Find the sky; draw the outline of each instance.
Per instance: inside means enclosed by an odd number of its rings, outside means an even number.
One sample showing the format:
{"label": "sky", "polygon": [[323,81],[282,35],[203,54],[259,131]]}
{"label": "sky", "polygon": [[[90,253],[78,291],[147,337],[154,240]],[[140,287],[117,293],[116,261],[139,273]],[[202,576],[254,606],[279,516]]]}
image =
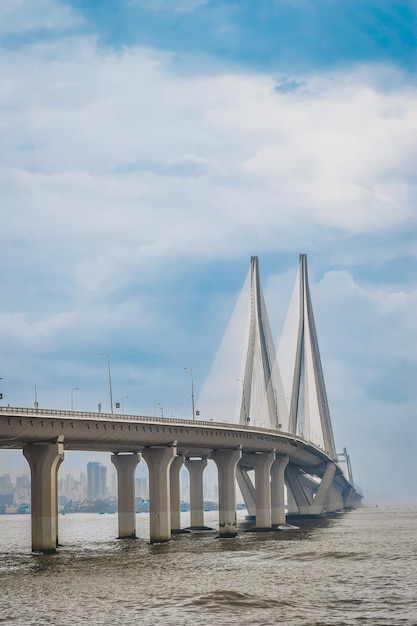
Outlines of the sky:
{"label": "sky", "polygon": [[[261,278],[273,332],[278,342],[297,272],[298,254],[307,253],[311,292],[336,445],[349,451],[354,477],[370,502],[417,502],[417,321],[416,164],[417,160],[417,2],[382,0],[227,0],[0,0],[0,203],[1,219],[0,386],[4,405],[33,407],[35,384],[40,407],[70,409],[71,395],[76,410],[109,410],[107,359],[98,353],[109,354],[115,402],[124,403],[125,413],[151,415],[190,418],[190,369],[198,399],[248,271],[251,255],[259,256]],[[0,451],[0,474],[29,472],[22,453]],[[68,452],[59,473],[85,471],[86,456]]]}

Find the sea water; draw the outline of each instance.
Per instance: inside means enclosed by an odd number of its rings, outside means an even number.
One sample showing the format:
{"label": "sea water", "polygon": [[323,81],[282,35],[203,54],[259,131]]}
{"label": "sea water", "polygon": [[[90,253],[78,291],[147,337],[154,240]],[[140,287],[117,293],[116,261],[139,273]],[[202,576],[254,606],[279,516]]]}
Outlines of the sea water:
{"label": "sea water", "polygon": [[[217,512],[205,512],[205,523],[214,529],[175,536],[170,543],[152,545],[148,543],[149,523],[148,514],[137,514],[137,540],[117,540],[117,515],[69,514],[59,517],[59,551],[54,556],[30,553],[30,515],[0,515],[0,623],[15,625],[50,624],[56,625],[183,625],[227,626],[232,624],[266,626],[281,624],[296,626],[417,626],[417,507],[365,507],[323,520],[305,520],[298,530],[250,533],[243,513],[239,512],[239,535],[233,539],[217,539]],[[184,527],[190,521],[183,513]]]}

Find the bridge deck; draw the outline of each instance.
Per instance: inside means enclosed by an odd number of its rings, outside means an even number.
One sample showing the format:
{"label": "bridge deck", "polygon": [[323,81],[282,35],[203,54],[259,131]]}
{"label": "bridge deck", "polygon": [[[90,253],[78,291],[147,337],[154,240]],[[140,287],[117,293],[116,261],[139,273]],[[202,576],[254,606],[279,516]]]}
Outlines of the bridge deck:
{"label": "bridge deck", "polygon": [[321,476],[330,457],[322,450],[313,444],[291,434],[233,424],[127,415],[120,416],[112,414],[77,412],[58,410],[5,407],[0,407],[0,448],[21,449],[24,444],[57,440],[59,436],[64,438],[65,450],[120,452],[138,452],[145,447],[171,445],[176,442],[179,453],[189,456],[209,455],[212,450],[224,448],[241,448],[243,452],[258,452],[274,450],[279,454],[288,455],[290,461],[303,469],[316,475]]}

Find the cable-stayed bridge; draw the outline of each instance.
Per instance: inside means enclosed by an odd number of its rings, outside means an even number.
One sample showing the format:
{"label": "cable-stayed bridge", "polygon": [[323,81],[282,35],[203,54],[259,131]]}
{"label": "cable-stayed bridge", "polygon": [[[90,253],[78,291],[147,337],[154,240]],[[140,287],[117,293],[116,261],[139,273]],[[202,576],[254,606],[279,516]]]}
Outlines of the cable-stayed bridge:
{"label": "cable-stayed bridge", "polygon": [[306,255],[300,255],[299,273],[282,340],[278,352],[291,382],[289,390],[285,390],[275,349],[260,281],[258,258],[252,257],[248,275],[219,351],[198,402],[199,419],[186,420],[67,411],[4,407],[0,408],[0,448],[22,448],[31,470],[32,550],[54,551],[58,544],[57,475],[66,450],[109,451],[118,475],[118,516],[120,537],[135,537],[135,469],[142,456],[148,465],[150,498],[150,542],[168,541],[172,533],[181,532],[180,505],[180,470],[184,462],[190,474],[190,503],[191,529],[204,528],[203,493],[203,474],[209,458],[215,462],[218,472],[219,512],[219,536],[226,537],[236,536],[236,481],[258,531],[285,528],[288,516],[321,516],[352,507],[360,503],[360,496],[354,486],[349,456],[344,448],[345,470],[338,461],[330,418],[308,283]]}

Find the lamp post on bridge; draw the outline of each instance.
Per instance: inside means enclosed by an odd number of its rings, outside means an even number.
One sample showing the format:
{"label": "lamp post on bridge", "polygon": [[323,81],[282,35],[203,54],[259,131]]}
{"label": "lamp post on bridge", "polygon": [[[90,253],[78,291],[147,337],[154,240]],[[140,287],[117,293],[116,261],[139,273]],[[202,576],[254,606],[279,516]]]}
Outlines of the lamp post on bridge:
{"label": "lamp post on bridge", "polygon": [[192,411],[192,416],[193,422],[195,419],[195,413],[194,394],[194,387],[193,376],[193,372],[192,368],[184,367],[184,370],[188,370],[190,372],[191,380],[191,391]]}
{"label": "lamp post on bridge", "polygon": [[35,382],[34,389],[34,409],[37,410],[38,410],[39,406],[37,392],[37,385]]}
{"label": "lamp post on bridge", "polygon": [[122,398],[121,409],[123,415],[124,413],[124,401],[126,398],[127,400],[129,396],[125,396]]}
{"label": "lamp post on bridge", "polygon": [[74,409],[74,391],[78,390],[80,388],[76,387],[71,389],[71,411],[75,410]]}
{"label": "lamp post on bridge", "polygon": [[161,406],[161,403],[155,403],[154,406],[154,417],[156,417],[156,408],[159,406]]}
{"label": "lamp post on bridge", "polygon": [[102,356],[107,358],[108,372],[109,385],[110,401],[111,414],[113,414],[113,406],[112,385],[111,377],[110,362],[110,358],[108,354],[104,353],[99,353],[99,356]]}

